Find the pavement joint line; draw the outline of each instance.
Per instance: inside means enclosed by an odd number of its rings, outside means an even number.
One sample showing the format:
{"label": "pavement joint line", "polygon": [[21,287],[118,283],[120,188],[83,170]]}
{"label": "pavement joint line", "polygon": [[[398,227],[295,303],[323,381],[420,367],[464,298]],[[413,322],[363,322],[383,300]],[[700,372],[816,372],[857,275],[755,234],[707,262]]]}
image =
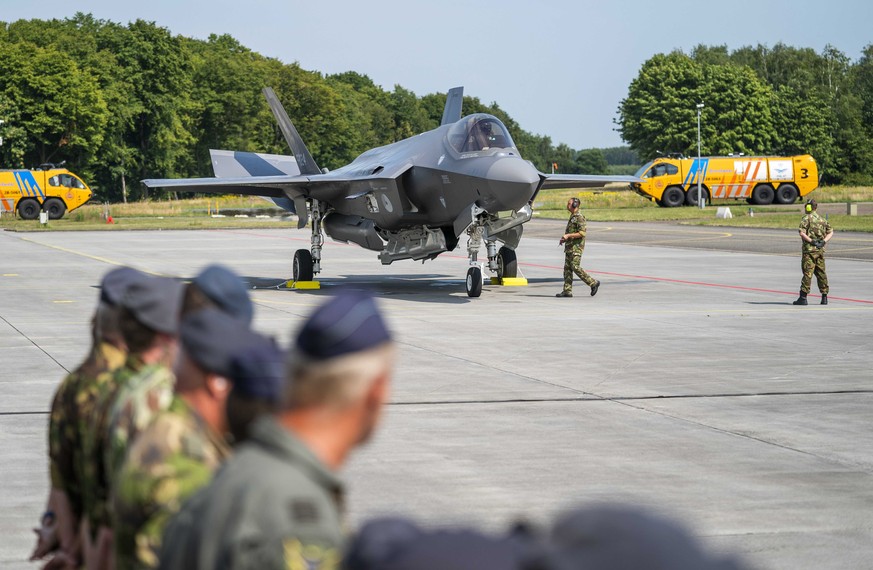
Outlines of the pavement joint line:
{"label": "pavement joint line", "polygon": [[[16,236],[16,239],[67,253],[80,256],[89,259],[116,266],[125,266],[124,263],[74,250],[51,244],[49,244],[21,236]],[[147,270],[140,270],[145,273],[157,276],[164,276],[163,274]]]}
{"label": "pavement joint line", "polygon": [[865,390],[804,391],[784,392],[779,391],[748,393],[690,394],[646,396],[625,396],[611,397],[592,394],[587,397],[545,398],[515,398],[484,400],[414,401],[390,402],[389,406],[399,407],[420,405],[422,406],[471,405],[520,404],[592,402],[603,403],[613,402],[622,404],[637,401],[660,401],[690,399],[709,399],[732,398],[765,397],[818,396],[845,395],[860,395],[873,394],[873,389]]}
{"label": "pavement joint line", "polygon": [[11,323],[4,317],[0,314],[0,318],[4,322],[11,328],[24,338],[59,366],[63,370],[68,374],[71,372],[67,369],[50,354],[38,344],[32,340],[32,339]]}

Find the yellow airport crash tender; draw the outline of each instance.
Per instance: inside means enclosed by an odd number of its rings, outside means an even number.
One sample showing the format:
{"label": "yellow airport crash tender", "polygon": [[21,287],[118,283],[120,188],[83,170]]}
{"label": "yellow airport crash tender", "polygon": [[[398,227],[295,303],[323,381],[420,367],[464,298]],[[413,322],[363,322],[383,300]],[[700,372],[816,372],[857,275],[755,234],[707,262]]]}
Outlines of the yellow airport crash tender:
{"label": "yellow airport crash tender", "polygon": [[789,204],[817,189],[819,180],[816,162],[810,154],[788,157],[742,156],[688,158],[682,157],[668,157],[658,158],[642,166],[635,176],[643,179],[643,183],[632,183],[632,188],[639,194],[655,201],[662,207],[675,207],[685,204],[694,205],[698,203],[698,178],[701,185],[701,192],[708,203],[710,199],[745,199],[753,204],[761,205],[774,203]]}
{"label": "yellow airport crash tender", "polygon": [[0,211],[5,212],[17,212],[22,219],[31,220],[37,218],[41,210],[45,211],[50,219],[60,219],[66,211],[71,211],[85,204],[93,195],[92,191],[78,176],[63,168],[56,168],[53,164],[33,170],[0,170]]}

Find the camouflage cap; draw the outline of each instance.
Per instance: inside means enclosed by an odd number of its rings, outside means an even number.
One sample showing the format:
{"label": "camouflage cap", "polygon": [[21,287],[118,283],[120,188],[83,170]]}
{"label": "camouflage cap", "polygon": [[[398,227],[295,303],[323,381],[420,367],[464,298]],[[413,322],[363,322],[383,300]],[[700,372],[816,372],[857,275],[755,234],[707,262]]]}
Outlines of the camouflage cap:
{"label": "camouflage cap", "polygon": [[231,359],[234,353],[244,347],[252,345],[258,335],[237,319],[220,310],[213,308],[205,308],[184,317],[180,327],[180,340],[185,352],[204,370],[229,378],[231,373]]}
{"label": "camouflage cap", "polygon": [[138,321],[147,327],[155,331],[167,334],[176,334],[178,329],[179,312],[181,304],[182,284],[173,278],[147,276],[134,282],[126,289],[120,304],[131,312]]}
{"label": "camouflage cap", "polygon": [[296,346],[304,355],[317,360],[324,360],[339,356],[368,350],[391,340],[391,336],[372,296],[361,292],[346,291],[340,293],[317,308],[303,325],[296,338]]}
{"label": "camouflage cap", "polygon": [[205,268],[194,278],[193,283],[213,302],[222,310],[228,314],[242,321],[247,325],[251,325],[254,310],[246,286],[238,275],[224,266],[214,264]]}
{"label": "camouflage cap", "polygon": [[101,281],[100,300],[103,302],[116,307],[120,302],[129,286],[133,283],[148,276],[144,273],[131,267],[124,266],[111,270],[106,273]]}
{"label": "camouflage cap", "polygon": [[492,537],[471,529],[454,529],[426,531],[403,519],[387,518],[374,520],[366,523],[348,548],[344,566],[348,570],[443,570],[449,568],[456,570],[478,570],[484,568],[491,570],[518,570],[534,567],[527,563],[534,561],[537,550],[530,541],[517,536]]}
{"label": "camouflage cap", "polygon": [[276,402],[280,400],[286,375],[286,356],[273,339],[255,333],[251,342],[241,346],[234,350],[230,360],[230,373],[229,377],[233,383],[233,391],[246,397]]}
{"label": "camouflage cap", "polygon": [[561,517],[554,526],[551,538],[552,562],[549,566],[557,570],[584,568],[620,569],[629,568],[645,568],[653,570],[727,570],[740,568],[735,561],[717,559],[707,554],[689,532],[675,522],[633,507],[610,505],[602,505],[572,511]]}

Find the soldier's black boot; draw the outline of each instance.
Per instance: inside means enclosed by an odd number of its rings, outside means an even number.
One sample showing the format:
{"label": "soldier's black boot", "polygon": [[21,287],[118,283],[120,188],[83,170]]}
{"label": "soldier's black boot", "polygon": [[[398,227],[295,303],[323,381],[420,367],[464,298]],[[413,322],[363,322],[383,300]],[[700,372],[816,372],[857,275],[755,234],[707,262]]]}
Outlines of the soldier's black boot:
{"label": "soldier's black boot", "polygon": [[823,305],[827,305],[828,303],[828,301],[827,294],[822,294],[820,304]]}
{"label": "soldier's black boot", "polygon": [[800,295],[798,299],[793,302],[794,305],[808,305],[807,296],[807,294],[803,292],[800,292]]}
{"label": "soldier's black boot", "polygon": [[562,292],[555,295],[557,297],[571,297],[573,296],[571,292],[563,291]]}
{"label": "soldier's black boot", "polygon": [[601,284],[601,282],[600,281],[596,281],[591,287],[591,296],[597,295],[596,294]]}

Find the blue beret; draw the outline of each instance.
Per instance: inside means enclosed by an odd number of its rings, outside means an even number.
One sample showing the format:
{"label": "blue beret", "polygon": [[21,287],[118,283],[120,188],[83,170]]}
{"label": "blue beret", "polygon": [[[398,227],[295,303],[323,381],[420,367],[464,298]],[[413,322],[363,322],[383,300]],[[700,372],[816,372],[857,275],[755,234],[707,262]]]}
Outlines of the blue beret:
{"label": "blue beret", "polygon": [[105,274],[101,282],[101,286],[100,300],[112,306],[117,306],[121,301],[129,285],[141,279],[148,277],[146,274],[130,267],[125,266],[111,270]]}
{"label": "blue beret", "polygon": [[295,345],[304,355],[317,360],[321,360],[371,349],[392,339],[373,299],[369,294],[350,291],[340,293],[317,308],[305,323],[298,334]]}
{"label": "blue beret", "polygon": [[233,391],[243,396],[275,402],[280,401],[286,376],[286,356],[273,339],[255,334],[252,342],[240,346],[232,352],[230,363],[230,373],[229,377],[233,383]]}
{"label": "blue beret", "polygon": [[213,302],[223,311],[242,321],[247,325],[251,324],[253,317],[253,305],[249,297],[247,288],[239,276],[227,268],[220,265],[210,265],[199,273],[192,282]]}
{"label": "blue beret", "polygon": [[553,528],[551,542],[553,568],[559,570],[581,568],[601,568],[605,570],[631,568],[645,568],[655,570],[725,570],[741,568],[734,561],[717,559],[704,552],[690,533],[674,522],[635,508],[620,506],[604,505],[575,510],[561,517]]}
{"label": "blue beret", "polygon": [[455,570],[521,570],[536,550],[520,537],[493,537],[468,529],[425,531],[402,519],[381,519],[366,523],[349,547],[343,567],[349,570],[443,570],[449,568]]}
{"label": "blue beret", "polygon": [[126,289],[120,304],[131,312],[138,321],[152,330],[167,334],[177,334],[179,314],[181,305],[183,287],[181,283],[171,278],[146,276],[130,284]]}
{"label": "blue beret", "polygon": [[256,334],[238,320],[220,310],[213,308],[205,308],[185,316],[180,327],[180,338],[184,351],[205,371],[229,378],[231,373],[231,357],[235,351],[252,343]]}

